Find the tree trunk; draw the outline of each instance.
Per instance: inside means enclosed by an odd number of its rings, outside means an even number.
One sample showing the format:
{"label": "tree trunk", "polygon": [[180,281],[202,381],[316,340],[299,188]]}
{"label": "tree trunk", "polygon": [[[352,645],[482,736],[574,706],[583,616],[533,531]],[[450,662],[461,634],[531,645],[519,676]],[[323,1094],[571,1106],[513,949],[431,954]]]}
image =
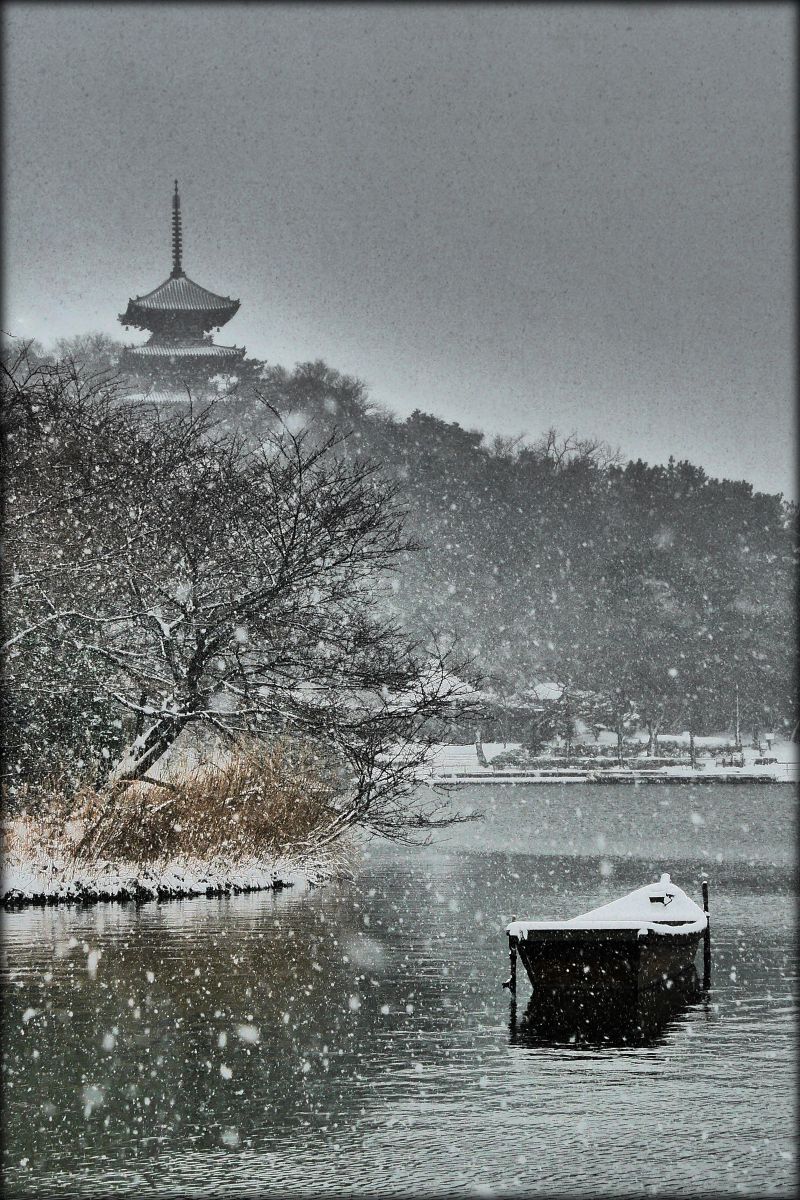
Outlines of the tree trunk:
{"label": "tree trunk", "polygon": [[540,734],[540,726],[535,717],[531,721],[528,740],[528,749],[530,754],[534,756],[538,753],[541,747],[542,741]]}
{"label": "tree trunk", "polygon": [[658,750],[658,744],[659,720],[649,720],[646,722],[648,733],[647,757],[657,756]]}
{"label": "tree trunk", "polygon": [[476,727],[476,739],[475,744],[477,756],[479,763],[482,767],[489,766],[485,756],[482,741],[481,727]]}
{"label": "tree trunk", "polygon": [[135,741],[111,773],[108,781],[111,786],[126,781],[134,782],[143,778],[154,764],[158,761],[174,743],[191,718],[184,714],[173,717],[161,717],[143,734]]}
{"label": "tree trunk", "polygon": [[147,693],[143,691],[140,696],[139,702],[140,710],[136,715],[133,733],[133,741],[136,742],[140,737],[144,728],[144,712],[143,710],[147,700]]}
{"label": "tree trunk", "polygon": [[696,754],[694,733],[690,730],[689,735],[689,742],[690,764],[693,770],[696,766]]}

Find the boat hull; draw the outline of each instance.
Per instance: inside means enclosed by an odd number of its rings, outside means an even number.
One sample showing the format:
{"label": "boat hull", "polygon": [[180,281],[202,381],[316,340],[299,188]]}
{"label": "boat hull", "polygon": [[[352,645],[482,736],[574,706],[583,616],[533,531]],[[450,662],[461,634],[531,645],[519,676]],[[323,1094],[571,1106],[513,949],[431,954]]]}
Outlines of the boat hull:
{"label": "boat hull", "polygon": [[661,933],[650,929],[643,936],[635,929],[560,928],[530,931],[526,938],[509,937],[510,949],[516,951],[535,990],[610,988],[639,992],[659,986],[692,970],[702,936],[701,932],[682,933],[678,931]]}

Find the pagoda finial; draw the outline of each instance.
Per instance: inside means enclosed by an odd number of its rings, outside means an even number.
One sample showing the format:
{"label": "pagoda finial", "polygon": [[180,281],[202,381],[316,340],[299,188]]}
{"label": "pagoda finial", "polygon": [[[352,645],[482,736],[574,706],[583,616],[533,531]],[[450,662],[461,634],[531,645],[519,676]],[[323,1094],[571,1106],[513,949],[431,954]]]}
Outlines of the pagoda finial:
{"label": "pagoda finial", "polygon": [[172,234],[173,260],[172,277],[179,277],[184,275],[181,259],[182,253],[182,240],[181,217],[180,198],[178,190],[178,182],[176,178],[172,204],[173,209],[172,218]]}

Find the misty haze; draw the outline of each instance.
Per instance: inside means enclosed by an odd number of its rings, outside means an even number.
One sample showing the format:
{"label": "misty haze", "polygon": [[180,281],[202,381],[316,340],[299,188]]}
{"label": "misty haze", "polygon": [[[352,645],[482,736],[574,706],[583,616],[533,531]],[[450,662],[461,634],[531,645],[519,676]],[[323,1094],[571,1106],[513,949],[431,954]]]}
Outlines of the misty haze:
{"label": "misty haze", "polygon": [[796,1023],[796,793],[800,756],[796,669],[797,509],[792,346],[793,10],[787,6],[6,4],[6,179],[3,341],[3,1172],[9,1197],[794,1195]]}

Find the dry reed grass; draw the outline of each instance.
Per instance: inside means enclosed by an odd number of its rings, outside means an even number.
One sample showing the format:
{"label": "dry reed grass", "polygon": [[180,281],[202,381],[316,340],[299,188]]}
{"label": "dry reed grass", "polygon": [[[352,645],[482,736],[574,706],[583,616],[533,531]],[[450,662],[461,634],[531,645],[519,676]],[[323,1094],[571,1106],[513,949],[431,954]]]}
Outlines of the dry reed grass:
{"label": "dry reed grass", "polygon": [[31,785],[24,785],[15,791],[13,812],[9,812],[7,797],[3,797],[4,817],[0,849],[4,863],[24,861],[49,864],[71,857],[86,825],[100,813],[101,798],[90,785],[75,785],[74,780],[65,775],[57,774]]}
{"label": "dry reed grass", "polygon": [[332,804],[343,783],[337,768],[307,745],[286,739],[269,744],[258,741],[242,742],[220,762],[167,770],[159,784],[137,783],[103,792],[86,785],[77,789],[58,778],[18,796],[19,816],[8,820],[3,831],[4,859],[71,860],[76,865],[118,860],[147,866],[177,858],[235,863],[274,858],[295,851],[312,851],[334,815]]}
{"label": "dry reed grass", "polygon": [[85,831],[76,848],[76,858],[93,860],[122,858],[146,864],[177,857],[213,858],[235,863],[313,847],[333,816],[331,804],[341,784],[337,771],[306,744],[281,740],[268,744],[259,741],[243,742],[221,763],[203,764],[194,769],[174,768],[165,774],[160,786],[148,783],[135,783],[99,799],[100,803],[86,805],[81,817]]}

